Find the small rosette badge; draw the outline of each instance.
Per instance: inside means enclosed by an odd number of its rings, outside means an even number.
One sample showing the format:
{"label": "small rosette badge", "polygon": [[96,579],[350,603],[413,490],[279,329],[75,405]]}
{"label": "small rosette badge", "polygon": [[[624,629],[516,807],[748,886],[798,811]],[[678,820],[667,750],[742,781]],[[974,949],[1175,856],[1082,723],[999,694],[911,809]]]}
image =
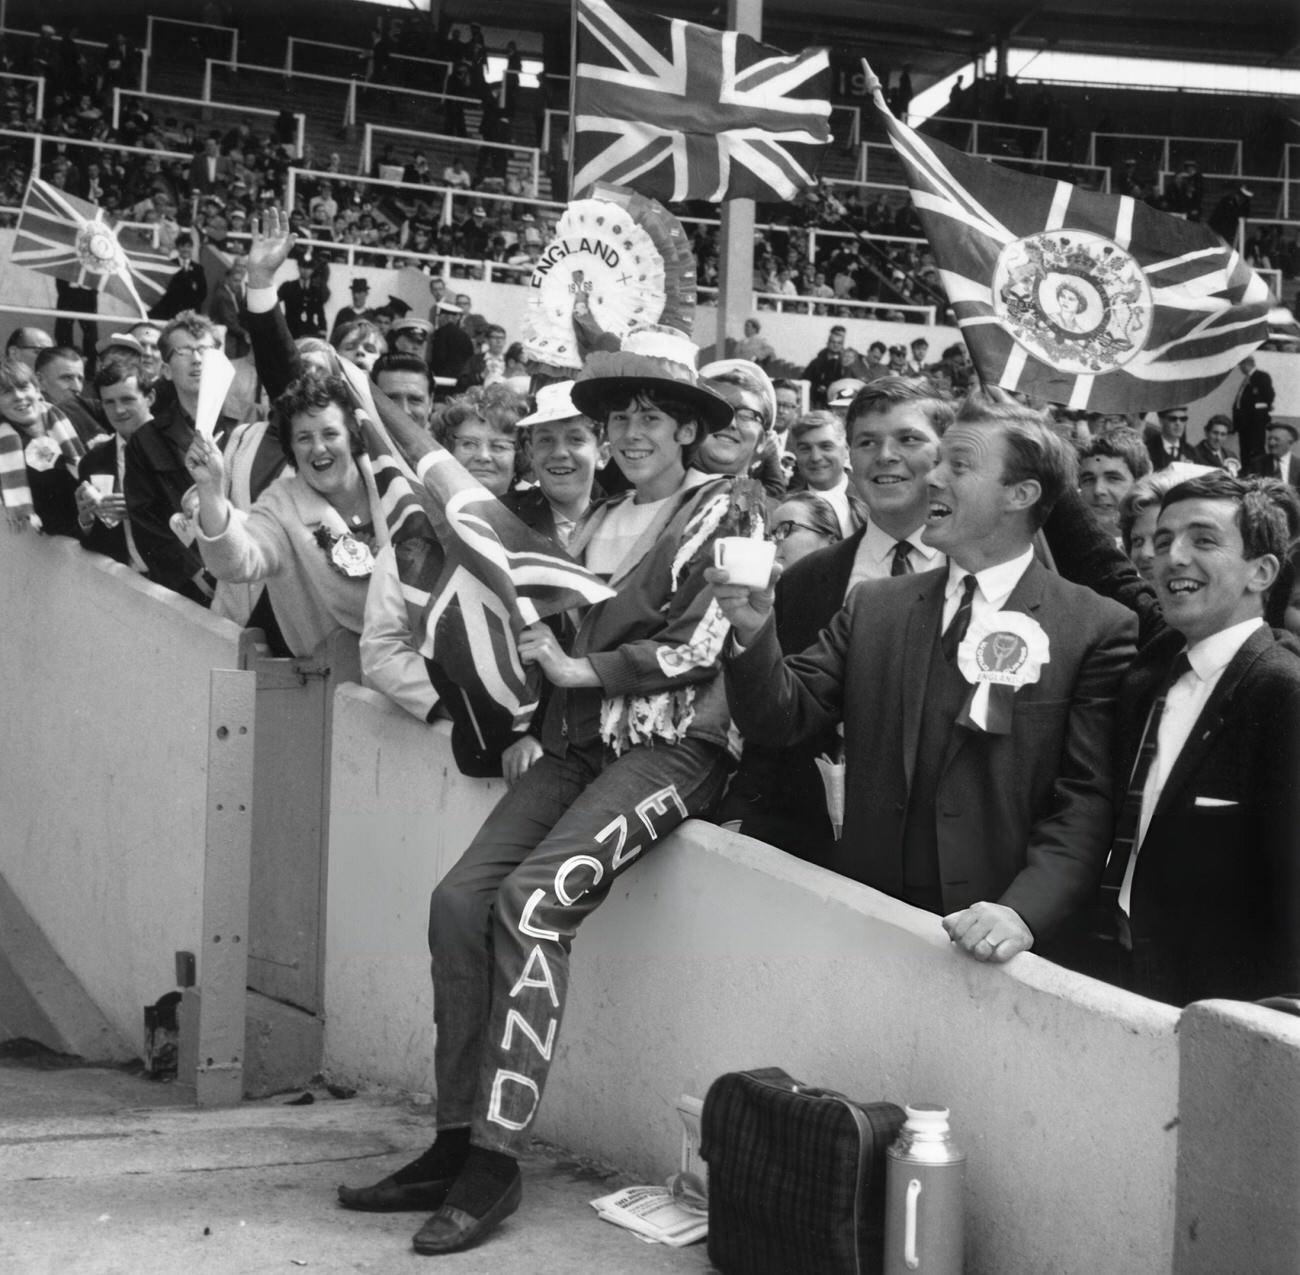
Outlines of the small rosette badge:
{"label": "small rosette badge", "polygon": [[27,466],[35,472],[48,472],[59,462],[61,455],[59,446],[48,436],[41,435],[33,438],[28,442],[24,450],[24,459]]}
{"label": "small rosette badge", "polygon": [[369,546],[349,535],[342,535],[335,540],[330,550],[331,562],[343,575],[354,578],[363,578],[371,575],[374,567],[374,558]]}
{"label": "small rosette badge", "polygon": [[973,620],[957,652],[958,669],[974,689],[965,714],[975,726],[991,732],[1004,733],[1010,728],[1011,696],[1023,686],[1039,682],[1043,665],[1050,663],[1050,644],[1047,635],[1037,621],[1027,614],[1011,611],[1001,611]]}
{"label": "small rosette badge", "polygon": [[79,264],[86,270],[99,274],[119,273],[125,266],[125,254],[111,228],[98,221],[90,221],[81,226],[77,233],[75,244],[75,251]]}

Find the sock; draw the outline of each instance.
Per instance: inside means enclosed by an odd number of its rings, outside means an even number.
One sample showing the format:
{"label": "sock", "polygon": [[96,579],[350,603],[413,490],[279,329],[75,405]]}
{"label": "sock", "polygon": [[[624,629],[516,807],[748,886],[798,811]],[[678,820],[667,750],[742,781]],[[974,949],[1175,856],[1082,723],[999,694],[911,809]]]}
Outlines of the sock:
{"label": "sock", "polygon": [[481,1218],[500,1200],[519,1173],[517,1159],[504,1153],[471,1145],[464,1167],[447,1196],[444,1206],[458,1208],[475,1218]]}
{"label": "sock", "polygon": [[393,1182],[400,1185],[454,1178],[461,1172],[470,1150],[470,1130],[468,1126],[439,1130],[432,1146],[415,1160],[392,1175]]}

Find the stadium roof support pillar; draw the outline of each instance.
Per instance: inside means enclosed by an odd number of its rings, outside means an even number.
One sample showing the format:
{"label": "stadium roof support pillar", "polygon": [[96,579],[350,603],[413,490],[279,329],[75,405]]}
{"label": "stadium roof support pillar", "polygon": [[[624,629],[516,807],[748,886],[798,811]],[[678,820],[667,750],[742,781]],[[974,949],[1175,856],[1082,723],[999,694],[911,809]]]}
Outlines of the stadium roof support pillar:
{"label": "stadium roof support pillar", "polygon": [[[720,268],[715,357],[725,357],[727,337],[738,339],[743,336],[743,324],[752,309],[755,203],[750,199],[735,199],[724,202],[721,207]],[[758,39],[762,38],[762,0],[728,0],[727,28]]]}

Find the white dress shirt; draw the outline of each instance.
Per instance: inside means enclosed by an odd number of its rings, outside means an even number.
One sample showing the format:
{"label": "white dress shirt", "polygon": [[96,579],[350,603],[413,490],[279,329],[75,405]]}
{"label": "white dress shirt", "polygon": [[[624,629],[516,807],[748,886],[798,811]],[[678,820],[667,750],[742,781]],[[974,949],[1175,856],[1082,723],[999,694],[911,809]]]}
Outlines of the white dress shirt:
{"label": "white dress shirt", "polygon": [[1148,773],[1141,805],[1138,830],[1119,895],[1119,905],[1127,915],[1136,859],[1165,784],[1201,713],[1227,667],[1254,631],[1264,625],[1264,619],[1257,617],[1220,631],[1188,648],[1187,655],[1192,670],[1183,674],[1169,689],[1157,733],[1157,750]]}
{"label": "white dress shirt", "polygon": [[849,482],[847,473],[842,475],[835,487],[825,490],[808,489],[815,495],[826,501],[834,511],[840,527],[842,538],[848,538],[856,530],[850,509],[848,492]]}
{"label": "white dress shirt", "polygon": [[[972,599],[971,623],[1001,609],[1032,562],[1034,555],[1032,545],[1020,556],[975,573],[977,587]],[[962,594],[962,581],[969,572],[949,559],[949,575],[946,587],[941,631],[946,630],[959,608]]]}
{"label": "white dress shirt", "polygon": [[[857,547],[846,593],[862,581],[886,578],[891,576],[894,558],[894,549],[898,539],[868,519],[865,532]],[[924,543],[921,538],[922,528],[918,527],[906,539],[911,546],[906,558],[913,572],[927,571],[944,565],[946,558],[940,551]]]}

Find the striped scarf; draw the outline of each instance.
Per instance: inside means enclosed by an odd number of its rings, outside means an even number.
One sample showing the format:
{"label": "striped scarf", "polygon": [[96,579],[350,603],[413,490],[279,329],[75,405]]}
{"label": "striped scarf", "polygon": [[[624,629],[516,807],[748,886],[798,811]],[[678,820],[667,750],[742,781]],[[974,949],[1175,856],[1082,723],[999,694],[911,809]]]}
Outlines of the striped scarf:
{"label": "striped scarf", "polygon": [[[28,441],[11,424],[0,422],[0,498],[6,510],[34,520],[32,495],[28,483],[25,451]],[[46,408],[40,422],[31,429],[30,438],[47,437],[56,444],[72,474],[76,478],[80,458],[86,454],[86,448],[61,409],[51,406]]]}

